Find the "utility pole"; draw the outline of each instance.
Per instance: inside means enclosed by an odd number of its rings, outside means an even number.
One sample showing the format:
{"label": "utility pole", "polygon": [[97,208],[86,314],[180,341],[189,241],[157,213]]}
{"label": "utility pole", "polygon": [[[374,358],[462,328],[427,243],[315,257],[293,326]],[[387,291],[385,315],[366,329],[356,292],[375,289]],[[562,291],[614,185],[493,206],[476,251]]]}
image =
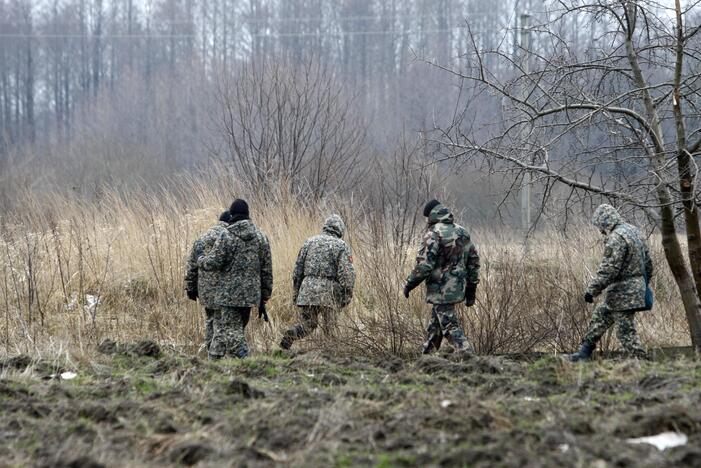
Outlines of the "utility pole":
{"label": "utility pole", "polygon": [[[524,244],[527,251],[528,249],[528,237],[531,226],[531,187],[533,181],[531,171],[527,171],[524,175],[521,191],[521,215],[522,227],[524,235]],[[530,15],[526,14],[520,14],[520,26],[521,32],[520,36],[521,50],[521,64],[524,74],[528,76],[530,69],[529,65],[530,59],[530,30],[529,25]],[[528,95],[527,77],[524,81],[522,89],[524,101]],[[527,134],[527,129],[524,128],[523,132],[524,138]],[[531,163],[533,158],[530,158]]]}

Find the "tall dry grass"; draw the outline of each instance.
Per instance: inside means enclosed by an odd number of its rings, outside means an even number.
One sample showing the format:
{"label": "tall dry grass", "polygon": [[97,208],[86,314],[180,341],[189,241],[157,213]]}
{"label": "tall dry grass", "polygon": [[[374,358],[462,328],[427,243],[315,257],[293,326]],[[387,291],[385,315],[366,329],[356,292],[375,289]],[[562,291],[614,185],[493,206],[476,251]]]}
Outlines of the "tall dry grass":
{"label": "tall dry grass", "polygon": [[[401,295],[402,281],[410,269],[422,229],[417,212],[424,195],[399,184],[371,197],[306,204],[281,186],[263,197],[219,174],[179,178],[173,189],[159,193],[132,192],[128,197],[109,191],[97,202],[85,202],[62,195],[40,201],[26,197],[22,210],[2,216],[0,241],[0,348],[5,354],[41,353],[56,349],[88,354],[106,337],[121,341],[149,338],[194,352],[199,348],[203,337],[203,320],[201,307],[184,297],[183,282],[185,259],[194,240],[216,221],[218,214],[236,197],[248,198],[255,223],[269,236],[273,252],[275,286],[270,305],[270,324],[253,318],[248,329],[249,339],[254,350],[267,351],[275,347],[283,330],[298,317],[291,300],[291,274],[297,251],[307,237],[318,232],[327,213],[340,212],[347,220],[358,276],[354,301],[339,317],[333,340],[316,337],[301,346],[327,346],[339,353],[384,355],[417,353],[429,311],[418,289],[407,302]],[[579,341],[592,309],[580,297],[595,267],[601,250],[601,238],[586,226],[569,233],[568,238],[552,232],[538,233],[532,238],[530,253],[524,256],[520,238],[495,227],[470,228],[468,220],[458,220],[469,226],[482,257],[482,277],[476,306],[460,312],[467,334],[481,353],[572,350]],[[658,239],[651,239],[657,273],[654,280],[657,302],[654,312],[639,314],[638,324],[643,340],[650,346],[688,344],[688,336],[677,290],[664,262]],[[615,340],[608,337],[603,346],[616,346]]]}

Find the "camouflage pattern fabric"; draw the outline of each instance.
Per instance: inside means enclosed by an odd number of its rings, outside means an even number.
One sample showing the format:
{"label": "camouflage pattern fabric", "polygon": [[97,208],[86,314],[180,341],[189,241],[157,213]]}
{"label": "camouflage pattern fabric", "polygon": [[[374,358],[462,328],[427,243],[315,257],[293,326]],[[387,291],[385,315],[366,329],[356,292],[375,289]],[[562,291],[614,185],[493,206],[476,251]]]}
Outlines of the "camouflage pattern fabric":
{"label": "camouflage pattern fabric", "polygon": [[197,264],[201,271],[215,274],[220,279],[215,283],[200,283],[200,298],[205,293],[208,299],[207,304],[213,308],[230,307],[257,307],[262,300],[267,301],[271,296],[273,284],[271,251],[268,239],[250,220],[243,220],[228,226],[227,230],[219,236],[210,251],[199,257]]}
{"label": "camouflage pattern fabric", "polygon": [[302,306],[300,315],[301,317],[301,322],[291,327],[285,332],[284,337],[290,344],[294,341],[305,337],[311,334],[319,325],[321,316],[324,321],[323,329],[327,333],[331,332],[334,326],[333,317],[334,319],[334,309],[329,307],[307,306]]}
{"label": "camouflage pattern fabric", "polygon": [[636,227],[624,222],[616,209],[609,205],[603,204],[595,211],[592,222],[600,231],[606,235],[603,258],[598,268],[596,276],[586,291],[595,297],[605,292],[604,303],[607,309],[613,311],[624,311],[639,310],[645,306],[645,295],[647,286],[644,275],[649,279],[653,276],[653,266],[649,252],[640,232]]}
{"label": "camouflage pattern fabric", "polygon": [[340,308],[347,306],[351,301],[353,293],[355,278],[351,249],[342,238],[345,232],[345,224],[339,215],[332,215],[325,222],[322,233],[307,240],[299,252],[295,265],[293,275],[294,302],[298,306],[314,306]]}
{"label": "camouflage pattern fabric", "polygon": [[582,342],[594,347],[609,328],[615,324],[617,337],[626,353],[633,357],[641,358],[645,357],[646,353],[640,341],[636,331],[634,318],[635,312],[617,311],[610,311],[605,304],[600,304],[595,310],[584,338]]}
{"label": "camouflage pattern fabric", "polygon": [[427,339],[423,346],[423,351],[425,354],[440,348],[443,337],[447,338],[452,345],[458,350],[473,352],[475,351],[459,325],[456,310],[455,304],[437,304],[433,306],[431,319],[427,327]]}
{"label": "camouflage pattern fabric", "polygon": [[442,205],[437,205],[430,213],[428,219],[428,228],[423,238],[416,260],[416,265],[406,281],[407,288],[413,289],[425,281],[426,285],[426,302],[433,304],[457,304],[465,299],[466,285],[476,285],[479,281],[479,256],[476,246],[471,242],[470,235],[462,226],[455,224],[453,215],[448,208]]}
{"label": "camouflage pattern fabric", "polygon": [[245,329],[246,317],[250,315],[250,308],[223,307],[214,311],[213,330],[213,337],[208,352],[210,359],[220,359],[225,357],[244,358],[248,356],[249,350],[245,337]]}
{"label": "camouflage pattern fabric", "polygon": [[217,309],[211,309],[205,308],[205,348],[208,353],[210,348],[214,331],[214,322],[216,317]]}
{"label": "camouflage pattern fabric", "polygon": [[215,297],[212,293],[222,287],[222,274],[218,271],[204,271],[199,268],[197,262],[198,258],[210,252],[218,239],[223,235],[227,234],[228,223],[222,222],[218,222],[193,243],[188,259],[186,268],[185,285],[186,291],[198,293],[198,299],[201,305],[206,308],[211,307],[216,307]]}

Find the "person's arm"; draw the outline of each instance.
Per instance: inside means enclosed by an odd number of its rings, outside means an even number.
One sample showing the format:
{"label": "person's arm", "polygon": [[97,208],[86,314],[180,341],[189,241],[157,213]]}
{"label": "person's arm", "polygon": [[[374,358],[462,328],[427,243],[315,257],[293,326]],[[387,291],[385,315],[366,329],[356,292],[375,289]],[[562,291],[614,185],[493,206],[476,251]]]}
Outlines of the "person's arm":
{"label": "person's arm", "polygon": [[406,289],[412,290],[428,278],[435,267],[439,251],[439,244],[438,235],[433,230],[429,230],[424,236],[416,258],[416,264],[406,281]]}
{"label": "person's arm", "polygon": [[305,265],[306,259],[309,243],[305,242],[298,254],[295,264],[293,272],[293,300],[295,303],[300,290],[304,277]]}
{"label": "person's arm", "polygon": [[613,233],[606,240],[603,258],[599,266],[595,277],[590,284],[586,292],[595,297],[597,296],[611,284],[614,282],[619,275],[626,257],[627,249],[627,244],[623,237],[617,234]]}
{"label": "person's arm", "polygon": [[215,271],[222,270],[230,264],[235,248],[233,239],[229,231],[221,233],[210,250],[206,255],[200,256],[197,262],[198,267],[206,271]]}
{"label": "person's arm", "polygon": [[467,284],[472,285],[476,285],[479,283],[480,261],[478,250],[474,243],[470,242],[468,248],[466,259]]}
{"label": "person's arm", "polygon": [[189,298],[196,298],[198,295],[198,271],[197,260],[202,251],[200,240],[196,240],[193,244],[187,261],[185,279],[184,278],[185,289]]}
{"label": "person's arm", "polygon": [[273,270],[271,250],[269,242],[267,238],[264,234],[261,234],[260,251],[259,251],[261,266],[260,276],[261,284],[261,298],[262,302],[266,302],[271,298],[273,287]]}
{"label": "person's arm", "polygon": [[352,249],[346,244],[340,254],[338,260],[337,277],[340,287],[340,303],[341,307],[345,307],[351,302],[353,295],[355,280],[355,274],[352,257]]}

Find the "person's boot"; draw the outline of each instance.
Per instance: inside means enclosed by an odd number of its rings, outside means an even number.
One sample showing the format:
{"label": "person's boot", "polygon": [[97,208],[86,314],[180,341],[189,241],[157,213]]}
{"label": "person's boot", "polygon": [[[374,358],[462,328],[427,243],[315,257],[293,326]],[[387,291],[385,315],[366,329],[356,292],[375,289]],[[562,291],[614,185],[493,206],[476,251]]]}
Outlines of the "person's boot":
{"label": "person's boot", "polygon": [[596,346],[586,343],[582,343],[578,352],[570,355],[568,360],[571,362],[579,362],[591,360],[591,356]]}
{"label": "person's boot", "polygon": [[284,334],[282,339],[279,345],[281,349],[285,350],[289,350],[292,346],[293,340],[288,334]]}

